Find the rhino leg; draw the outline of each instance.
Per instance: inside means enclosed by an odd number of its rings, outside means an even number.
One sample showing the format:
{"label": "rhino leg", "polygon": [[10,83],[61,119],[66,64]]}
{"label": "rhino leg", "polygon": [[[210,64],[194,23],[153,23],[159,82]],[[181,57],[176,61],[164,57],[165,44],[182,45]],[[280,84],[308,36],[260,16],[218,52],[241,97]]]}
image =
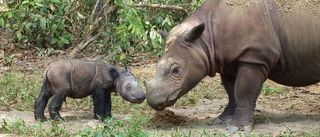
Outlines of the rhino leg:
{"label": "rhino leg", "polygon": [[109,101],[108,98],[105,98],[108,96],[106,92],[104,91],[106,90],[99,89],[95,91],[92,96],[93,97],[94,105],[94,119],[100,119],[101,121],[105,121],[104,120],[106,116],[106,111],[108,111],[106,105],[110,100],[110,106],[111,104],[110,95],[109,97]]}
{"label": "rhino leg", "polygon": [[50,104],[49,105],[49,113],[51,118],[56,120],[61,119],[59,120],[64,120],[61,116],[60,114],[60,110],[62,105],[66,98],[65,96],[59,95],[53,95],[53,98]]}
{"label": "rhino leg", "polygon": [[106,104],[105,115],[107,117],[111,117],[111,110],[112,106],[111,97],[111,92],[107,92],[105,95],[107,96],[105,96],[106,100]]}
{"label": "rhino leg", "polygon": [[35,120],[39,120],[40,118],[41,122],[43,122],[47,120],[47,119],[44,115],[44,111],[46,106],[49,99],[52,95],[50,94],[46,91],[44,86],[42,86],[41,92],[35,103],[34,108],[34,112]]}
{"label": "rhino leg", "polygon": [[228,125],[228,130],[232,132],[239,130],[244,130],[247,132],[251,132],[253,126],[254,120],[253,121],[254,115],[254,110],[256,106],[256,101],[260,93],[263,82],[266,80],[267,72],[263,66],[261,65],[247,64],[243,64],[239,65],[236,81],[235,80],[234,94],[236,105],[234,115],[229,126]]}
{"label": "rhino leg", "polygon": [[219,115],[218,118],[215,119],[214,123],[216,124],[220,124],[225,122],[228,126],[229,125],[234,114],[236,104],[235,104],[234,87],[235,82],[235,78],[234,76],[224,75],[226,74],[221,74],[221,78],[224,85],[225,89],[227,92],[229,99],[228,105],[227,106],[222,113],[222,114]]}

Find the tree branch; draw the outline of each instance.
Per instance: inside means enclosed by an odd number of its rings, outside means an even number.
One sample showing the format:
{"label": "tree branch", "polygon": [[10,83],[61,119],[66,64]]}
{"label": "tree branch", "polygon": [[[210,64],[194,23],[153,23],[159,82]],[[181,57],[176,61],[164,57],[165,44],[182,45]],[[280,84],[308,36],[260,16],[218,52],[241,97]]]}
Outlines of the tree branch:
{"label": "tree branch", "polygon": [[86,46],[98,38],[102,33],[101,31],[100,33],[99,33],[92,37],[84,43],[84,40],[82,41],[81,42],[78,46],[74,48],[68,56],[70,57],[68,58],[74,58],[76,54],[78,51],[82,51]]}
{"label": "tree branch", "polygon": [[[102,13],[105,13],[105,20],[107,20],[107,14],[112,11],[116,9],[116,7],[114,6],[109,7],[108,5],[110,4],[110,0],[108,0],[106,4],[104,5],[102,9],[98,9],[101,11],[98,11],[98,15],[93,14],[97,12],[97,11],[99,0],[98,0],[95,5],[90,16],[89,21],[89,25],[90,23],[93,27],[92,26],[91,30],[87,31],[84,37],[80,43],[69,53],[68,57],[70,58],[74,58],[76,54],[84,49],[91,43],[95,40],[99,38],[99,36],[103,33],[105,28],[107,24],[106,22],[101,25],[99,25],[99,21],[100,22],[104,19],[101,16]],[[96,29],[98,34],[92,36],[96,31]]]}
{"label": "tree branch", "polygon": [[180,10],[184,12],[188,15],[188,11],[183,8],[184,7],[173,5],[167,5],[153,4],[134,4],[133,7],[142,7],[157,8],[165,9],[174,10]]}

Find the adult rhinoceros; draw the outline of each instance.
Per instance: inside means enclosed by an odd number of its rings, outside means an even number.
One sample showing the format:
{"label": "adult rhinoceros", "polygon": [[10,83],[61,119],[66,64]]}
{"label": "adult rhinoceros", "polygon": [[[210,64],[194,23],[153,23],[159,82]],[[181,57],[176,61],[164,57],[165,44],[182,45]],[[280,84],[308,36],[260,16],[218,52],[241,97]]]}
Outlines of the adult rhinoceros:
{"label": "adult rhinoceros", "polygon": [[145,82],[147,91],[147,102],[153,108],[160,111],[174,104],[178,99],[189,91],[196,85],[206,76],[214,77],[216,73],[220,73],[221,78],[229,98],[229,103],[223,112],[215,121],[217,124],[227,120],[229,131],[236,131],[242,129],[248,132],[252,131],[254,112],[256,102],[262,86],[266,79],[270,79],[278,83],[291,86],[304,86],[316,83],[320,81],[320,3],[317,1],[290,0],[285,2],[281,0],[208,0],[193,14],[180,24],[174,27],[169,33],[160,31],[161,36],[166,39],[166,44],[163,55],[158,62],[155,78],[151,81]]}

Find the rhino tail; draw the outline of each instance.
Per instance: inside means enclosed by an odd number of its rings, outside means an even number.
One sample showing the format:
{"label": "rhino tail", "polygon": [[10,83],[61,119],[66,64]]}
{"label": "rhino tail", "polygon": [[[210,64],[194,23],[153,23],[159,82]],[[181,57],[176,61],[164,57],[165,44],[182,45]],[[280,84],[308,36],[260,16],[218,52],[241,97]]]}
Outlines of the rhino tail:
{"label": "rhino tail", "polygon": [[43,92],[43,94],[45,94],[49,96],[52,96],[51,92],[52,94],[52,87],[50,82],[47,76],[48,72],[48,71],[50,68],[50,67],[46,69],[44,74],[43,77],[43,83],[42,87],[41,92]]}

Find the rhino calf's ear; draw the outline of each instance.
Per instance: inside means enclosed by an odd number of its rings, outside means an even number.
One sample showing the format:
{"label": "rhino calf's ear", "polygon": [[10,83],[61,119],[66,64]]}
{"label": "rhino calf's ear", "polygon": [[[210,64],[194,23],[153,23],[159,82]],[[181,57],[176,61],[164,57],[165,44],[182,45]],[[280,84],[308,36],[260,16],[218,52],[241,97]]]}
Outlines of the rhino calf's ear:
{"label": "rhino calf's ear", "polygon": [[200,24],[194,27],[190,30],[184,33],[183,35],[183,39],[187,42],[192,42],[199,38],[202,34],[205,29],[205,24],[203,23]]}
{"label": "rhino calf's ear", "polygon": [[125,70],[131,73],[131,69],[129,67],[125,67]]}
{"label": "rhino calf's ear", "polygon": [[110,76],[114,79],[118,78],[119,76],[119,72],[114,68],[110,68],[109,71]]}
{"label": "rhino calf's ear", "polygon": [[169,34],[167,34],[169,33],[161,30],[160,30],[158,31],[162,38],[166,39]]}

